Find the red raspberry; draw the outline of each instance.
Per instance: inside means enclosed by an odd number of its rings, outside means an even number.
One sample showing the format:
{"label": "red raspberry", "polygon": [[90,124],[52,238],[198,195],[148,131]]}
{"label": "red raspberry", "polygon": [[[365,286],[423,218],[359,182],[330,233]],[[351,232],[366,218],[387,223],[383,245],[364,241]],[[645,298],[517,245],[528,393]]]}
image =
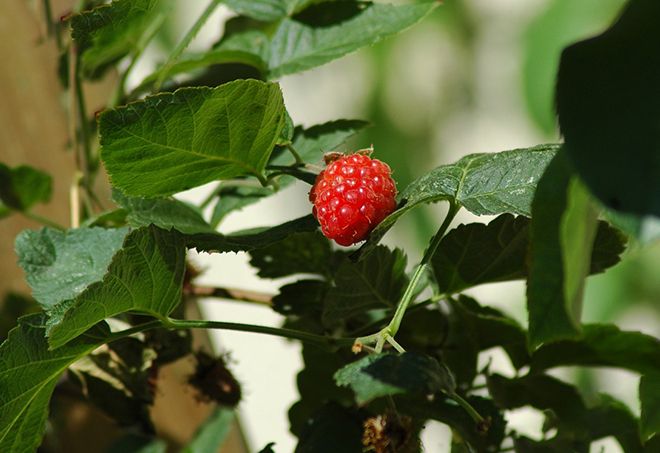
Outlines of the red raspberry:
{"label": "red raspberry", "polygon": [[348,246],[361,241],[388,215],[396,208],[396,187],[388,165],[365,154],[357,153],[351,155],[338,157],[319,174],[309,194],[310,201],[314,204],[313,213],[319,222],[324,235],[342,246]]}

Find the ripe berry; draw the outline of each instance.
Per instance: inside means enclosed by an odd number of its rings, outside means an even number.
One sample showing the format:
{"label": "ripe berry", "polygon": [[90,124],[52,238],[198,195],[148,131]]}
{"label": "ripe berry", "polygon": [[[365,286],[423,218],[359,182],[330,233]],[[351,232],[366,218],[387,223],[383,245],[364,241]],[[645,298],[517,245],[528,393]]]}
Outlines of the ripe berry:
{"label": "ripe berry", "polygon": [[351,245],[363,240],[381,221],[396,208],[396,187],[388,165],[363,153],[337,157],[333,155],[326,168],[320,172],[309,194],[310,201],[314,204],[313,213],[319,222],[324,235],[339,244],[345,246]]}

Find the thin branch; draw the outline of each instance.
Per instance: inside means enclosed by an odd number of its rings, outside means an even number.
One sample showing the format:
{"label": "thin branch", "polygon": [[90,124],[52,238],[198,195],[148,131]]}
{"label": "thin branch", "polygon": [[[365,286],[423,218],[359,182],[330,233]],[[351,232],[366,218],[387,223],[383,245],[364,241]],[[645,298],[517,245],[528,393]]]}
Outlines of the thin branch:
{"label": "thin branch", "polygon": [[265,306],[272,306],[273,294],[247,290],[229,288],[194,286],[189,290],[189,294],[199,297],[205,297],[231,299],[232,300],[252,303]]}

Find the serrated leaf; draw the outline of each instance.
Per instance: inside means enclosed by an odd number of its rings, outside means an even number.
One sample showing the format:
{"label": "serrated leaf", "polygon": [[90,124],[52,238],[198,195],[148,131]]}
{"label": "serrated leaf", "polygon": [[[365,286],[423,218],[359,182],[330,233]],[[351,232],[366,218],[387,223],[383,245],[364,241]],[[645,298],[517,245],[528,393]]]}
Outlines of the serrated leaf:
{"label": "serrated leaf", "polygon": [[550,410],[555,414],[558,423],[557,427],[561,434],[565,435],[567,430],[574,437],[586,437],[588,432],[586,406],[578,390],[573,386],[551,376],[539,374],[510,379],[497,374],[487,376],[488,391],[499,408],[510,410],[530,406],[543,411]]}
{"label": "serrated leaf", "polygon": [[26,279],[32,290],[32,295],[45,310],[49,311],[62,301],[75,299],[90,285],[101,280],[105,274],[115,254],[121,247],[128,232],[128,228],[108,229],[94,227],[62,231],[49,228],[38,230],[25,230],[17,237],[15,247],[19,263],[26,275]]}
{"label": "serrated leaf", "polygon": [[[12,168],[0,163],[0,210],[6,209],[6,214],[10,213],[9,209],[21,211],[29,211],[32,207],[38,203],[45,203],[50,200],[52,192],[52,179],[50,175],[29,166],[24,165]],[[4,216],[0,212],[0,218]]]}
{"label": "serrated leaf", "polygon": [[61,374],[75,361],[91,352],[107,340],[109,333],[106,323],[101,323],[65,346],[55,351],[50,350],[45,335],[46,316],[42,313],[22,317],[17,327],[11,331],[8,338],[0,347],[0,451],[34,451],[40,443],[44,429],[51,393]]}
{"label": "serrated leaf", "polygon": [[91,77],[98,77],[112,64],[136,49],[140,44],[143,37],[156,23],[158,17],[165,11],[168,0],[115,0],[109,4],[102,5],[90,10],[74,15],[71,20],[72,30],[72,36],[82,54],[82,68],[85,75]]}
{"label": "serrated leaf", "polygon": [[201,252],[218,253],[245,251],[249,251],[268,246],[283,240],[295,233],[312,232],[318,228],[318,222],[311,214],[300,218],[295,219],[273,227],[265,227],[239,231],[231,234],[225,235],[218,233],[199,233],[186,236],[186,245],[190,248],[194,248]]}
{"label": "serrated leaf", "polygon": [[310,233],[302,233],[294,234],[280,242],[250,252],[251,257],[250,264],[258,270],[258,275],[263,278],[277,278],[299,273],[326,275],[330,275],[333,253],[329,241],[317,231]]}
{"label": "serrated leaf", "polygon": [[128,197],[116,190],[113,193],[113,200],[127,212],[126,219],[129,225],[139,228],[140,227],[153,225],[166,230],[174,229],[185,234],[205,233],[214,231],[197,210],[181,201],[171,198],[162,198],[148,199],[136,197]]}
{"label": "serrated leaf", "polygon": [[212,213],[211,224],[216,228],[224,218],[230,213],[241,209],[276,193],[271,187],[246,187],[231,185],[221,186],[218,192],[218,198]]}
{"label": "serrated leaf", "polygon": [[641,430],[642,440],[646,441],[655,435],[660,434],[660,372],[645,375],[641,377],[639,385],[639,398],[641,406],[640,432]]}
{"label": "serrated leaf", "polygon": [[281,287],[278,294],[273,299],[272,304],[274,310],[286,316],[292,315],[299,316],[310,315],[316,319],[320,319],[322,312],[323,298],[327,289],[327,283],[319,280],[300,280],[293,283],[285,285]]}
{"label": "serrated leaf", "polygon": [[439,392],[454,392],[455,384],[453,377],[447,367],[441,364],[435,359],[428,356],[412,353],[405,353],[401,354],[371,354],[344,367],[335,373],[334,377],[338,386],[349,386],[355,393],[359,405],[379,397],[400,394],[423,395],[433,395]]}
{"label": "serrated leaf", "polygon": [[468,330],[473,334],[478,351],[482,351],[498,346],[502,347],[510,358],[514,366],[518,369],[529,363],[530,357],[527,351],[527,338],[525,330],[514,320],[501,312],[492,308],[481,306],[474,300],[466,296],[461,295],[458,299],[449,302],[462,319],[462,332],[458,332],[459,338],[462,333],[466,337]]}
{"label": "serrated leaf", "polygon": [[224,0],[225,4],[239,14],[248,16],[261,21],[271,22],[282,18],[295,12],[300,10],[316,0],[252,0],[248,1],[242,0]]}
{"label": "serrated leaf", "polygon": [[634,415],[626,405],[606,394],[600,394],[598,403],[589,409],[586,418],[589,428],[591,439],[596,440],[611,436],[615,438],[625,452],[642,452],[643,448],[639,433],[639,426],[638,421]]}
{"label": "serrated leaf", "polygon": [[263,177],[264,169],[284,124],[284,109],[281,92],[278,85],[251,80],[238,80],[213,88],[201,87],[180,89],[172,93],[162,93],[128,105],[103,112],[99,121],[102,148],[101,155],[111,179],[112,184],[127,195],[148,197],[168,195],[195,187],[214,180],[227,179],[249,175]]}
{"label": "serrated leaf", "polygon": [[529,322],[529,338],[531,347],[536,347],[543,343],[568,338],[574,338],[579,335],[584,281],[589,273],[591,254],[597,226],[597,212],[591,203],[589,195],[573,174],[564,152],[558,152],[539,182],[532,206],[532,221],[530,229],[530,258],[527,292],[527,303]]}
{"label": "serrated leaf", "polygon": [[[304,14],[296,17],[285,17],[279,21],[276,29],[271,36],[260,30],[249,30],[233,34],[219,44],[218,50],[231,50],[252,53],[264,61],[267,70],[266,74],[269,79],[275,79],[287,74],[304,71],[341,57],[362,47],[374,44],[384,38],[397,33],[417,23],[438,6],[438,2],[427,2],[398,6],[357,2],[329,2],[307,8]],[[314,21],[323,17],[322,23]]]}
{"label": "serrated leaf", "polygon": [[536,185],[548,164],[561,145],[540,145],[535,147],[494,153],[467,155],[454,164],[440,166],[414,181],[399,195],[399,208],[383,220],[371,233],[367,241],[359,251],[358,257],[368,254],[400,217],[412,209],[421,205],[446,200],[456,203],[477,215],[493,215],[508,213],[531,216],[531,204]]}
{"label": "serrated leaf", "polygon": [[[456,293],[481,284],[499,282],[526,278],[529,274],[527,256],[529,245],[529,232],[530,220],[522,216],[515,217],[509,214],[503,214],[487,224],[475,223],[459,226],[449,232],[442,240],[432,260],[433,270],[440,291],[446,294]],[[617,231],[604,222],[599,222],[592,250],[589,273],[593,274],[601,272],[617,263],[625,247],[625,238]]]}
{"label": "serrated leaf", "polygon": [[331,324],[341,319],[346,319],[357,314],[376,308],[390,308],[395,306],[409,281],[405,273],[406,257],[400,249],[391,250],[384,246],[380,246],[366,259],[357,264],[344,257],[334,276],[334,284],[329,290],[325,300],[323,316],[324,323]]}
{"label": "serrated leaf", "polygon": [[660,339],[634,331],[623,331],[614,325],[598,324],[584,324],[580,339],[560,341],[543,345],[532,354],[531,369],[533,373],[559,366],[592,366],[615,367],[626,369],[644,374],[660,372]]}
{"label": "serrated leaf", "polygon": [[653,0],[634,0],[629,2],[619,19],[601,35],[575,44],[565,49],[562,54],[557,81],[557,108],[561,130],[565,140],[565,148],[577,172],[594,195],[608,206],[620,211],[644,215],[660,216],[660,143],[657,126],[660,121],[660,55],[657,51],[660,34],[656,18],[660,16],[660,3]]}
{"label": "serrated leaf", "polygon": [[120,251],[116,253],[102,280],[90,285],[74,299],[65,302],[63,313],[51,314],[48,333],[50,346],[57,349],[103,319],[128,311],[134,311],[161,318],[166,318],[181,301],[181,291],[185,266],[185,246],[183,237],[175,231],[166,231],[153,226],[132,231],[126,238]]}
{"label": "serrated leaf", "polygon": [[182,453],[205,453],[218,451],[226,439],[235,420],[235,415],[233,410],[221,407],[217,407],[199,428],[190,443],[181,450]]}
{"label": "serrated leaf", "polygon": [[18,293],[12,292],[7,292],[0,303],[0,343],[5,340],[10,330],[15,327],[19,318],[25,315],[40,311],[38,304],[35,300]]}

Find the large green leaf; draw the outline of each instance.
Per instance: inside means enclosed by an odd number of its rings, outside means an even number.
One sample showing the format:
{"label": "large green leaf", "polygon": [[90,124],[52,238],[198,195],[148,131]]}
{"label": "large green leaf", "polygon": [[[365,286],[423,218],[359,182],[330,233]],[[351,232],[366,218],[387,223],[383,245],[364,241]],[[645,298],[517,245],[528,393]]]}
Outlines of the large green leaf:
{"label": "large green leaf", "polygon": [[361,255],[370,252],[377,243],[401,216],[414,208],[423,204],[446,200],[456,203],[477,215],[494,215],[504,213],[531,215],[531,204],[536,185],[548,164],[561,145],[541,145],[532,148],[507,151],[498,153],[474,154],[466,156],[454,164],[443,165],[412,182],[399,196],[399,208],[383,220],[371,233],[367,242],[360,250]]}
{"label": "large green leaf", "polygon": [[350,386],[356,394],[357,403],[361,404],[382,396],[401,394],[428,396],[441,392],[453,393],[455,389],[455,383],[453,377],[447,367],[441,364],[435,359],[428,356],[412,353],[405,353],[401,354],[372,354],[365,357],[344,367],[335,373],[335,381],[340,386]]}
{"label": "large green leaf", "polygon": [[65,302],[57,313],[50,312],[51,318],[49,322],[49,342],[53,348],[60,347],[103,319],[128,311],[135,311],[161,318],[167,317],[181,301],[181,290],[185,268],[185,251],[184,238],[175,231],[166,231],[152,226],[133,231],[126,238],[120,251],[116,253],[102,280],[90,285],[74,299]]}
{"label": "large green leaf", "polygon": [[243,0],[224,0],[224,3],[237,13],[248,16],[261,21],[274,21],[293,14],[316,0],[251,0],[247,1]]}
{"label": "large green leaf", "polygon": [[588,194],[573,172],[564,152],[558,152],[539,182],[532,206],[532,221],[530,231],[529,275],[527,290],[530,346],[535,347],[545,342],[568,338],[574,338],[579,334],[584,282],[590,271],[592,251],[598,225],[597,212]]}
{"label": "large green leaf", "polygon": [[641,418],[640,423],[642,436],[645,441],[649,439],[654,435],[660,434],[660,372],[645,375],[641,377],[639,387],[639,397],[641,405]]}
{"label": "large green leaf", "polygon": [[85,11],[72,17],[72,36],[82,54],[82,68],[86,76],[98,77],[108,67],[132,51],[138,48],[143,38],[157,22],[157,18],[162,14],[169,0],[115,0],[109,4],[99,6],[89,11]]}
{"label": "large green leaf", "polygon": [[[218,50],[232,50],[255,54],[261,59],[267,69],[266,74],[269,79],[275,79],[287,74],[303,71],[329,62],[365,46],[371,45],[389,36],[406,29],[422,19],[436,7],[439,3],[426,1],[421,3],[398,6],[357,2],[328,2],[310,7],[302,16],[286,17],[279,21],[274,32],[270,34],[254,29],[232,34],[220,43]],[[317,22],[322,18],[324,22]]]}
{"label": "large green leaf", "polygon": [[215,180],[251,175],[262,177],[264,169],[284,124],[285,112],[279,85],[250,80],[239,80],[213,88],[182,88],[173,93],[162,93],[128,105],[102,113],[99,122],[102,149],[101,155],[114,186],[130,196],[147,196],[169,195]]}
{"label": "large green leaf", "polygon": [[0,451],[15,452],[34,451],[40,443],[45,425],[51,393],[61,374],[75,361],[91,352],[107,340],[109,331],[105,323],[99,324],[65,346],[54,351],[50,350],[45,335],[46,316],[42,314],[34,314],[22,318],[16,328],[11,331],[8,338],[0,347]]}
{"label": "large green leaf", "polygon": [[623,331],[614,325],[594,324],[588,324],[583,326],[581,338],[573,340],[565,340],[547,344],[542,346],[533,353],[531,365],[532,372],[537,372],[559,366],[595,366],[624,368],[644,374],[651,373],[656,373],[660,371],[660,339],[639,332],[629,331]]}
{"label": "large green leaf", "polygon": [[348,258],[344,258],[334,277],[334,285],[330,289],[325,299],[323,318],[324,323],[332,323],[375,308],[391,308],[396,305],[406,286],[408,279],[405,273],[406,257],[400,249],[391,250],[383,246],[379,246],[368,258],[358,263],[351,262]]}
{"label": "large green leaf", "polygon": [[127,212],[126,220],[132,227],[140,227],[154,225],[164,230],[174,229],[184,234],[207,233],[215,231],[203,218],[197,210],[183,202],[172,198],[150,198],[128,197],[117,191],[113,191],[113,200]]}
{"label": "large green leaf", "polygon": [[214,452],[218,451],[223,444],[230,430],[236,419],[233,410],[221,407],[217,407],[199,428],[190,443],[180,451],[183,453],[201,453]]}
{"label": "large green leaf", "polygon": [[102,280],[115,254],[121,247],[128,232],[128,228],[108,229],[95,227],[75,229],[64,231],[46,228],[37,231],[25,230],[17,237],[15,246],[19,264],[25,272],[27,281],[31,288],[33,296],[46,311],[50,311],[60,302],[77,298],[89,285]]}
{"label": "large green leaf", "polygon": [[660,54],[657,50],[660,39],[660,29],[657,25],[657,19],[660,15],[660,3],[655,0],[631,0],[618,21],[600,36],[577,43],[564,50],[561,59],[557,85],[557,105],[561,129],[565,139],[565,148],[578,173],[592,192],[606,205],[618,210],[638,214],[660,216],[660,77]]}
{"label": "large green leaf", "polygon": [[554,134],[557,128],[553,100],[560,55],[563,48],[579,39],[582,39],[597,32],[610,23],[625,2],[621,0],[551,0],[539,16],[531,22],[525,32],[522,72],[526,104],[533,119],[548,134]]}
{"label": "large green leaf", "polygon": [[[459,226],[448,233],[442,240],[432,261],[434,271],[440,291],[447,294],[455,293],[480,284],[527,278],[528,272],[527,254],[529,245],[529,233],[530,219],[522,216],[515,217],[509,214],[503,214],[487,224],[475,223]],[[625,247],[624,236],[604,222],[599,222],[593,247],[589,272],[593,274],[601,272],[617,263]],[[575,246],[573,251],[583,251],[580,247]]]}
{"label": "large green leaf", "polygon": [[21,211],[29,211],[36,203],[45,203],[50,200],[52,191],[52,180],[51,176],[43,172],[28,166],[19,166],[12,169],[0,162],[0,208],[3,205],[11,209]]}

